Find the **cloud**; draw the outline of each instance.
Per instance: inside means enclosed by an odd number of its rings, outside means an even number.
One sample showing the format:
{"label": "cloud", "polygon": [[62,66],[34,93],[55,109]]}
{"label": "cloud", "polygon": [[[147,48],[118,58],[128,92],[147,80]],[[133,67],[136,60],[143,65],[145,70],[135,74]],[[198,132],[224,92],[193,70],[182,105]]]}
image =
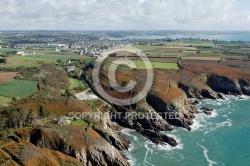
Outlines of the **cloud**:
{"label": "cloud", "polygon": [[246,11],[243,12],[236,8],[239,4],[239,2],[235,0],[211,0],[207,1],[201,0],[121,0],[39,0],[1,0],[0,5],[0,29],[64,29],[91,30],[122,29],[140,30],[163,29],[176,29],[199,30],[249,30],[250,24],[250,12]]}

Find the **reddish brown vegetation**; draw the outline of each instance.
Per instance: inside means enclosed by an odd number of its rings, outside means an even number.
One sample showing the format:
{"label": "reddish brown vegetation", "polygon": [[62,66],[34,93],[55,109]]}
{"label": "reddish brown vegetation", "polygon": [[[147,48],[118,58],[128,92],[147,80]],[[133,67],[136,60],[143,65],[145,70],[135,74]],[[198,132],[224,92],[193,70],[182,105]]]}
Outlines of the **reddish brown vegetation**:
{"label": "reddish brown vegetation", "polygon": [[[242,79],[250,82],[250,70],[249,72],[250,65],[250,61],[234,60],[226,59],[219,62],[215,61],[182,60],[180,64],[184,67],[180,70],[172,70],[154,69],[154,82],[150,92],[165,101],[170,101],[184,94],[182,90],[178,88],[178,84],[180,81],[185,82],[191,87],[194,86],[205,87],[206,82],[205,78],[209,75],[213,74],[227,77],[230,79]],[[126,99],[136,95],[136,93],[140,92],[145,84],[146,78],[146,70],[120,70],[116,71],[116,79],[119,84],[123,81],[136,80],[137,82],[136,88],[133,91],[133,93],[119,93],[109,87],[109,83],[107,78],[107,71],[101,70],[100,78],[102,86],[105,87],[106,92],[112,96],[121,99]]]}
{"label": "reddish brown vegetation", "polygon": [[22,107],[26,109],[31,109],[35,111],[39,112],[41,106],[42,106],[46,109],[45,110],[52,114],[57,115],[65,115],[70,112],[89,112],[92,110],[83,102],[78,101],[64,102],[47,102],[47,103],[36,101],[32,101],[24,104],[21,104],[21,108]]}
{"label": "reddish brown vegetation", "polygon": [[11,81],[12,80],[13,80],[17,73],[15,72],[0,72],[0,85],[4,84]]}
{"label": "reddish brown vegetation", "polygon": [[[21,165],[31,166],[38,165],[56,166],[65,165],[81,165],[79,161],[78,160],[71,157],[63,154],[59,152],[43,149],[37,147],[32,144],[21,139],[17,139],[19,140],[17,142],[13,142],[2,147],[3,150]],[[6,163],[10,162],[7,159]],[[13,163],[17,165],[17,164],[12,161]]]}

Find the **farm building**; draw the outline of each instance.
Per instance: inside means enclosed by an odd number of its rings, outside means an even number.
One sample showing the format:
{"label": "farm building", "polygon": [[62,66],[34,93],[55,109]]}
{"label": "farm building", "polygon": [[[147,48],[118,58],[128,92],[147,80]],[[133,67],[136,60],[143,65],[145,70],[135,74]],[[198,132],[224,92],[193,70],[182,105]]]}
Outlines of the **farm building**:
{"label": "farm building", "polygon": [[67,66],[66,68],[68,73],[69,72],[70,72],[75,70],[75,66]]}
{"label": "farm building", "polygon": [[25,55],[26,55],[24,51],[17,51],[17,53],[16,54],[20,56]]}

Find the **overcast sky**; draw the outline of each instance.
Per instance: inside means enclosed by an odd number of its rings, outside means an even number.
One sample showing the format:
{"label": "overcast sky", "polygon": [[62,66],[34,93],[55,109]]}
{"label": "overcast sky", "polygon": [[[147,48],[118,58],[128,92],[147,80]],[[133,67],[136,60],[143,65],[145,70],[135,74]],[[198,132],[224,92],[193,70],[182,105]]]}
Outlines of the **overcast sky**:
{"label": "overcast sky", "polygon": [[249,0],[0,0],[0,29],[3,30],[250,30],[250,4]]}

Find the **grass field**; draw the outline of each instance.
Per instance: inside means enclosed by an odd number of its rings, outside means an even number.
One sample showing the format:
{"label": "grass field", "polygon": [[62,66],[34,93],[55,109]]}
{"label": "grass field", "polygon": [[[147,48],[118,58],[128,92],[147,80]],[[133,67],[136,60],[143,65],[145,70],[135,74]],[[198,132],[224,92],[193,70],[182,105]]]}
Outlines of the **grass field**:
{"label": "grass field", "polygon": [[83,88],[85,87],[85,86],[82,81],[81,81],[77,79],[70,78],[70,84],[71,84],[69,88],[71,91],[71,89],[80,88],[78,87]]}
{"label": "grass field", "polygon": [[1,96],[0,97],[0,106],[9,102],[12,101],[12,98]]}
{"label": "grass field", "polygon": [[75,121],[71,121],[71,125],[78,125],[85,126],[85,127],[89,126],[89,123],[88,123],[83,120],[79,120]]}
{"label": "grass field", "polygon": [[7,83],[0,86],[0,95],[2,96],[15,98],[13,97],[25,97],[34,93],[37,91],[37,82],[33,81],[19,80],[14,80],[12,81]]}
{"label": "grass field", "polygon": [[10,43],[9,42],[9,41],[4,40],[0,40],[0,44]]}
{"label": "grass field", "polygon": [[218,57],[182,57],[182,60],[198,60],[211,61],[218,61],[222,58]]}
{"label": "grass field", "polygon": [[[172,63],[156,62],[151,62],[153,68],[156,69],[179,69],[178,65],[176,63]],[[146,62],[146,64],[149,62],[138,61],[140,60],[136,61],[135,62],[135,63],[137,67],[137,68],[142,69],[147,69],[145,65]]]}
{"label": "grass field", "polygon": [[139,49],[147,55],[150,56],[182,56],[186,55],[191,54],[196,50],[198,49],[194,47],[188,47],[184,45],[185,46],[173,45],[155,46],[139,45],[135,45],[135,47]]}
{"label": "grass field", "polygon": [[210,47],[214,46],[214,43],[210,41],[206,41],[194,40],[186,40],[182,42],[170,42],[166,43],[166,46],[175,46],[186,47],[188,46],[191,47],[189,46],[194,47]]}
{"label": "grass field", "polygon": [[5,64],[0,64],[0,67],[14,68],[22,66],[25,67],[29,68],[30,67],[34,67],[41,66],[42,63],[56,63],[57,60],[60,59],[64,61],[65,62],[69,59],[73,59],[86,60],[91,59],[90,57],[86,56],[80,56],[73,54],[62,54],[64,55],[58,54],[37,54],[33,55],[17,56],[15,56],[7,58],[7,63]]}
{"label": "grass field", "polygon": [[163,47],[161,46],[155,46],[141,45],[135,45],[133,46],[144,52],[155,49]]}
{"label": "grass field", "polygon": [[200,47],[213,47],[214,45],[214,43],[209,41],[202,41],[194,40],[196,41],[189,40],[191,41],[184,41],[181,45],[181,46],[185,46]]}
{"label": "grass field", "polygon": [[6,48],[0,48],[0,53],[8,52],[12,52],[17,51],[16,49]]}
{"label": "grass field", "polygon": [[[178,65],[175,63],[158,62],[151,62],[151,66],[152,64],[153,69],[177,69],[175,70],[179,69]],[[132,62],[136,65],[136,68],[134,69],[151,69],[149,68],[148,67],[150,63],[150,62],[146,61],[145,61],[136,60]],[[110,63],[109,66],[107,66],[106,65],[105,70],[109,69],[112,70],[116,70],[114,69],[118,66],[117,65],[116,63]],[[132,68],[130,68],[125,65],[120,65],[118,69],[126,70],[130,69]]]}
{"label": "grass field", "polygon": [[153,56],[181,56],[190,54],[190,52],[166,52],[154,50],[150,50],[152,51],[146,52],[146,55]]}

